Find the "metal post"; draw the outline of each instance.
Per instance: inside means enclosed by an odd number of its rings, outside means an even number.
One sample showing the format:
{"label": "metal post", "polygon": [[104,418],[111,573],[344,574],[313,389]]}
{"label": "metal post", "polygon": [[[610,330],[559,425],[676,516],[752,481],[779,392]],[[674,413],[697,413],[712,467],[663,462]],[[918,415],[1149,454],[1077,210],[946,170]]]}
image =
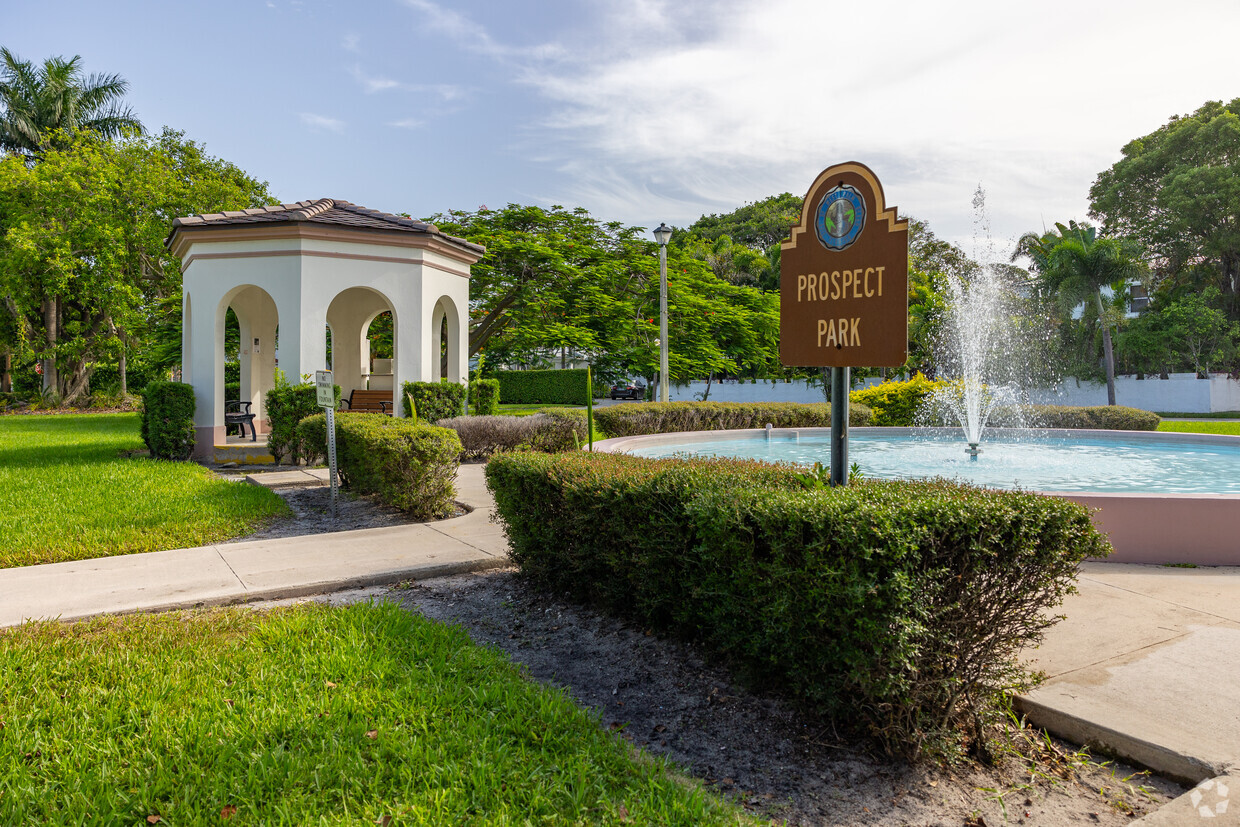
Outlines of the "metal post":
{"label": "metal post", "polygon": [[327,443],[329,466],[329,474],[331,505],[331,518],[335,521],[337,510],[337,498],[338,486],[335,421],[334,416],[335,411],[333,407],[325,408],[327,432]]}
{"label": "metal post", "polygon": [[659,244],[660,257],[660,402],[669,402],[668,379],[669,344],[668,335],[667,282],[667,260],[666,243]]}
{"label": "metal post", "polygon": [[589,450],[593,452],[593,403],[592,380],[592,367],[587,365],[587,419]]}
{"label": "metal post", "polygon": [[849,470],[848,463],[848,419],[849,407],[848,402],[850,367],[832,367],[831,372],[831,442],[830,481],[832,486],[847,484]]}

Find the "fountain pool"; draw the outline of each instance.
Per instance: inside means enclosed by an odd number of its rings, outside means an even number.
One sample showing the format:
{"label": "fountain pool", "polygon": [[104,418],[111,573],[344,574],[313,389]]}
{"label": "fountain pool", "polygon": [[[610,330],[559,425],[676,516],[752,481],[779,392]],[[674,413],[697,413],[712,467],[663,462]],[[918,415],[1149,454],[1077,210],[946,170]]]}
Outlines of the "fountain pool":
{"label": "fountain pool", "polygon": [[[988,429],[981,456],[971,461],[956,429],[850,428],[850,458],[868,478],[885,479],[946,477],[994,488],[1023,488],[1062,496],[1102,510],[1094,515],[1095,523],[1110,535],[1117,552],[1107,559],[1118,562],[1193,563],[1204,565],[1240,565],[1240,543],[1233,530],[1240,516],[1240,437],[1152,432],[1074,431],[1030,431],[1023,429]],[[809,465],[829,458],[829,429],[809,428],[678,433],[611,439],[596,444],[596,449],[653,457],[680,455],[730,456]]]}

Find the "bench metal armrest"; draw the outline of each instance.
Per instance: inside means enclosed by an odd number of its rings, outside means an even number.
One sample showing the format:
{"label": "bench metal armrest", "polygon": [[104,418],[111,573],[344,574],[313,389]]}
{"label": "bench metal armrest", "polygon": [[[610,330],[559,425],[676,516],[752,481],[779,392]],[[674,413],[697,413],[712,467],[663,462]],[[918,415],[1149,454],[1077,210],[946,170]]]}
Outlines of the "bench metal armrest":
{"label": "bench metal armrest", "polygon": [[388,409],[391,408],[393,403],[388,401],[383,401],[379,401],[380,409],[380,413],[388,413]]}

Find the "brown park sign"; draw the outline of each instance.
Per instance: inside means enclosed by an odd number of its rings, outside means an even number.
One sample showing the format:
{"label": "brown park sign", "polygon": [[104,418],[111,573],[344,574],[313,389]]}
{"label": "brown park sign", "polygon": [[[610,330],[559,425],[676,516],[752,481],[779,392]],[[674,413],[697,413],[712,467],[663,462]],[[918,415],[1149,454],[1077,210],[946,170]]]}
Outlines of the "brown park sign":
{"label": "brown park sign", "polygon": [[863,164],[852,162],[829,167],[818,176],[805,198],[800,222],[792,228],[790,239],[781,245],[781,361],[785,366],[893,367],[905,364],[907,357],[908,222],[899,220],[895,208],[886,205],[881,185],[872,171]]}

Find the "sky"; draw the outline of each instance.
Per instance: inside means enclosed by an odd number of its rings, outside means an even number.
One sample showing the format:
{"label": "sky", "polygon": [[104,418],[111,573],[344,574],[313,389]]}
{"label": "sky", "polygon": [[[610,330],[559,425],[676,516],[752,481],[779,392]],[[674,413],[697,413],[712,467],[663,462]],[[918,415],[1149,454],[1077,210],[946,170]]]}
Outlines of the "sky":
{"label": "sky", "polygon": [[[1234,38],[1240,27],[1238,0],[1085,0],[1032,3],[961,0],[838,3],[815,0],[225,0],[195,3],[0,0],[0,43],[25,60],[80,55],[86,72],[117,73],[131,84],[127,99],[149,131],[171,126],[264,181],[283,202],[328,197],[424,218],[452,209],[500,208],[508,203],[585,207],[597,218],[645,227],[680,225],[782,192],[805,193],[819,171],[835,163],[860,160],[882,180],[887,201],[975,255],[988,254],[987,236],[1001,254],[1024,232],[1087,216],[1089,187],[1097,175],[1120,159],[1123,145],[1210,101],[1240,97]],[[985,194],[984,222],[972,206],[979,186]]]}

